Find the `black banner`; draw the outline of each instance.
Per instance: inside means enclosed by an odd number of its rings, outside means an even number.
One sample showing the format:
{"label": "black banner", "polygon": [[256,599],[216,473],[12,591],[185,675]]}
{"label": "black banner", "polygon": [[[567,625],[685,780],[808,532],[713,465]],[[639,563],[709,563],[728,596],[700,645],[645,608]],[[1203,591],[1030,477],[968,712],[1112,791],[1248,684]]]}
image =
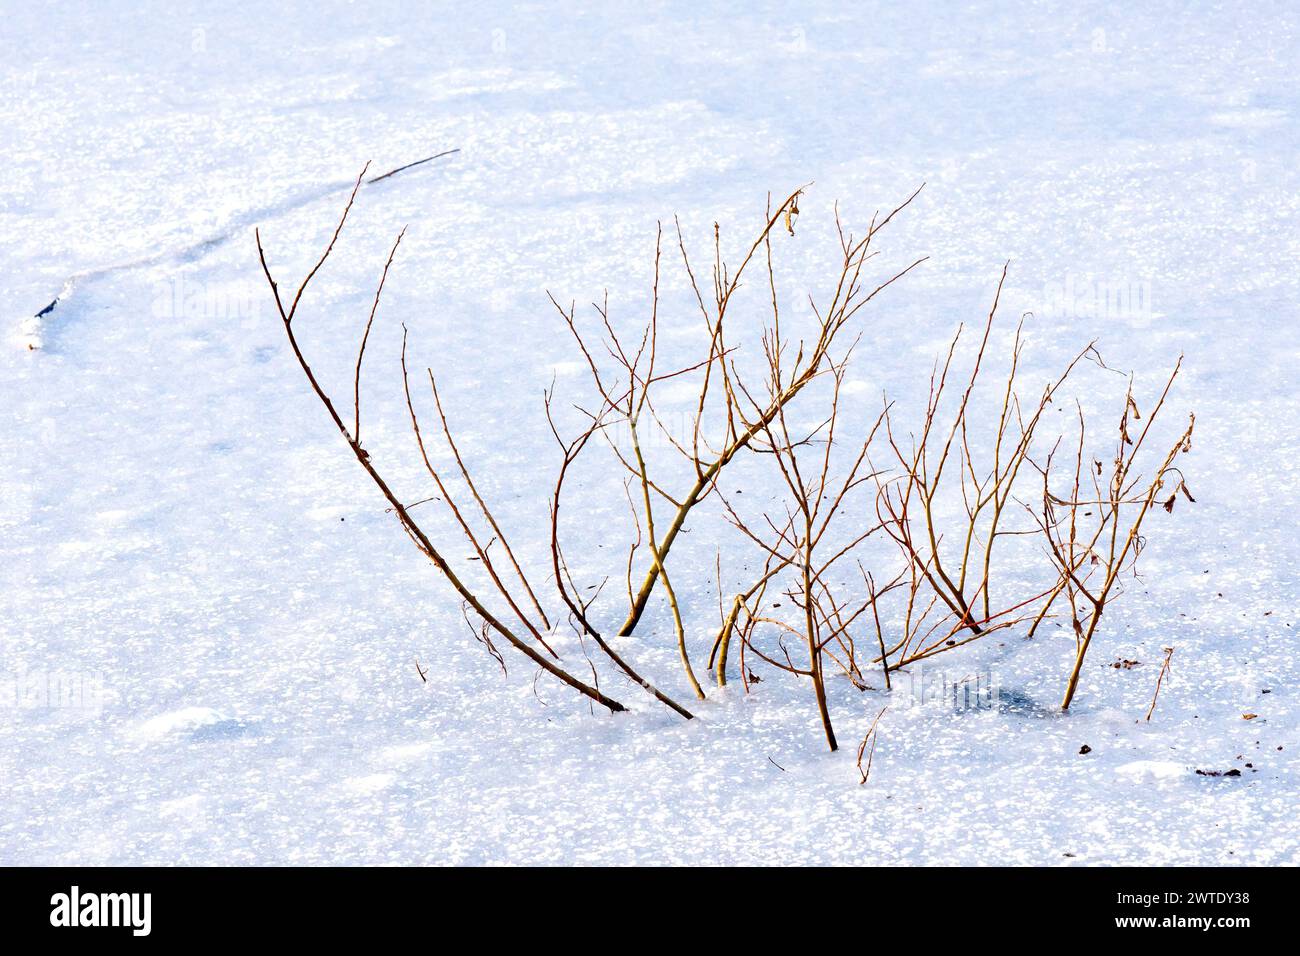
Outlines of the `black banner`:
{"label": "black banner", "polygon": [[705,869],[620,871],[552,870],[543,874],[528,870],[186,868],[167,869],[11,869],[0,871],[0,910],[7,930],[56,937],[74,934],[83,943],[147,940],[221,942],[265,941],[334,942],[340,932],[380,940],[445,929],[449,920],[467,931],[479,924],[495,944],[512,935],[535,944],[552,932],[625,935],[637,925],[647,932],[669,931],[687,913],[693,926],[707,914],[719,941],[734,931],[742,941],[782,921],[849,922],[869,937],[872,927],[924,926],[927,937],[990,944],[990,934],[1013,934],[1044,920],[1054,921],[1071,941],[1132,936],[1183,938],[1197,933],[1207,941],[1230,944],[1257,929],[1279,930],[1285,871],[1250,869],[1092,869],[1067,867],[1053,870],[880,868],[852,870],[762,870],[739,873]]}

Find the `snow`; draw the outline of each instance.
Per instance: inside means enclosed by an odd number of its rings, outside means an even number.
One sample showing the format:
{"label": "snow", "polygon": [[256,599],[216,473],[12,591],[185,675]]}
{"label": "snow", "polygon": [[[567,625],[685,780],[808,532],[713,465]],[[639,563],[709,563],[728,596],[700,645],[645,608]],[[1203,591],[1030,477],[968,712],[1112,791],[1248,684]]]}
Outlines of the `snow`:
{"label": "snow", "polygon": [[196,734],[204,729],[222,724],[227,720],[219,712],[207,707],[186,707],[178,710],[158,715],[147,720],[138,728],[137,735],[146,739],[155,739],[164,738],[170,735],[187,731]]}
{"label": "snow", "polygon": [[[1014,4],[927,9],[859,4],[601,7],[482,3],[461,11],[379,3],[102,5],[8,8],[0,47],[4,98],[0,362],[0,863],[463,863],[1272,864],[1297,862],[1297,465],[1300,170],[1296,167],[1298,20],[1290,6]],[[1187,353],[1169,422],[1194,409],[1198,435],[1185,467],[1198,502],[1152,516],[1142,578],[1107,612],[1070,714],[1055,711],[1074,647],[1066,630],[1001,635],[934,659],[935,674],[996,672],[1004,694],[995,708],[954,713],[832,680],[831,707],[844,749],[826,753],[809,687],[767,669],[749,696],[734,682],[681,721],[605,667],[601,683],[633,712],[605,715],[507,653],[507,676],[470,636],[457,602],[398,528],[300,379],[260,275],[250,229],[257,224],[282,283],[310,269],[363,162],[383,171],[452,146],[461,153],[363,190],[336,252],[305,299],[299,332],[321,375],[343,395],[374,284],[394,235],[409,223],[367,353],[364,431],[409,501],[425,495],[395,376],[401,323],[409,326],[415,366],[433,365],[466,458],[531,567],[546,559],[546,495],[558,457],[541,412],[542,389],[581,399],[586,381],[544,292],[584,305],[608,291],[617,322],[635,323],[647,298],[656,222],[677,216],[702,260],[716,220],[730,250],[751,238],[767,197],[809,182],[795,238],[777,243],[791,296],[824,289],[833,265],[832,203],[852,226],[928,185],[883,236],[881,269],[931,257],[869,308],[845,400],[854,421],[874,412],[882,388],[908,408],[923,400],[929,366],[959,321],[980,322],[1005,260],[1004,328],[1029,309],[1027,377],[1040,380],[1090,338],[1149,395],[1180,352]],[[614,628],[628,513],[617,474],[592,469],[569,497],[575,575],[588,584],[612,576],[599,614]],[[712,549],[690,540],[672,554],[697,658],[716,620]],[[639,633],[619,647],[678,700],[689,696],[660,597]],[[698,329],[679,282],[663,318],[666,347],[686,355]],[[870,782],[858,785],[855,746],[886,702]],[[1166,645],[1178,648],[1151,722],[1143,721]],[[777,489],[738,465],[735,487],[760,500]],[[1105,309],[1106,290],[1137,292],[1138,309]],[[740,580],[741,543],[730,541],[727,576]],[[77,276],[49,317],[31,318]],[[454,559],[469,552],[435,521]]]}

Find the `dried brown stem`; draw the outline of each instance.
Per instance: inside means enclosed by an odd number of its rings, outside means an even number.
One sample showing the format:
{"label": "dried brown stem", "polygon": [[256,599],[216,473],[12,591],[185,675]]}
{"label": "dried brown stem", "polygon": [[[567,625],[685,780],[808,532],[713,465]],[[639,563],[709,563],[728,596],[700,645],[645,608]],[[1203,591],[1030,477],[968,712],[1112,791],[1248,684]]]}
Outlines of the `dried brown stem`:
{"label": "dried brown stem", "polygon": [[1165,657],[1160,671],[1157,680],[1151,703],[1145,717],[1145,721],[1150,722],[1156,706],[1164,678],[1170,673],[1171,665],[1171,661],[1175,648],[1173,647],[1164,647]]}

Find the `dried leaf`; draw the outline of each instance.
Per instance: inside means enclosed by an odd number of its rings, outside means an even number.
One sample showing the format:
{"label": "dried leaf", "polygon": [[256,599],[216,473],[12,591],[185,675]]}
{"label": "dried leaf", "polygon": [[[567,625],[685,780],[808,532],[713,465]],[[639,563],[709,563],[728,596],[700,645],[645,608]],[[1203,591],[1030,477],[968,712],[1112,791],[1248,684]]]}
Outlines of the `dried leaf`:
{"label": "dried leaf", "polygon": [[784,211],[784,223],[790,235],[794,236],[794,222],[799,214],[797,195],[791,201]]}
{"label": "dried leaf", "polygon": [[1242,714],[1242,718],[1245,720],[1251,720],[1255,719],[1259,716],[1254,713],[1247,712]]}
{"label": "dried leaf", "polygon": [[1182,492],[1189,502],[1195,503],[1197,501],[1190,492],[1186,485],[1185,481],[1181,481],[1178,490]]}
{"label": "dried leaf", "polygon": [[1168,500],[1164,502],[1162,506],[1166,512],[1172,513],[1176,500],[1176,494],[1170,496]]}

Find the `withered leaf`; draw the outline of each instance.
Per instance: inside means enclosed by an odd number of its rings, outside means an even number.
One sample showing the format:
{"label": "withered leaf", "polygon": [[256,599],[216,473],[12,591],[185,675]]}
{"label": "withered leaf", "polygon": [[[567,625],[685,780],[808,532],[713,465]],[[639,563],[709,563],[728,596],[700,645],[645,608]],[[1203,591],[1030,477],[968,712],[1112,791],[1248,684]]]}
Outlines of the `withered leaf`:
{"label": "withered leaf", "polygon": [[1242,718],[1246,720],[1251,720],[1255,719],[1259,716],[1254,713],[1247,712],[1242,714]]}
{"label": "withered leaf", "polygon": [[1168,500],[1164,502],[1162,506],[1166,512],[1172,513],[1176,500],[1176,494],[1170,496]]}
{"label": "withered leaf", "polygon": [[1179,484],[1179,490],[1182,492],[1189,502],[1195,503],[1197,501],[1190,492],[1184,480]]}

